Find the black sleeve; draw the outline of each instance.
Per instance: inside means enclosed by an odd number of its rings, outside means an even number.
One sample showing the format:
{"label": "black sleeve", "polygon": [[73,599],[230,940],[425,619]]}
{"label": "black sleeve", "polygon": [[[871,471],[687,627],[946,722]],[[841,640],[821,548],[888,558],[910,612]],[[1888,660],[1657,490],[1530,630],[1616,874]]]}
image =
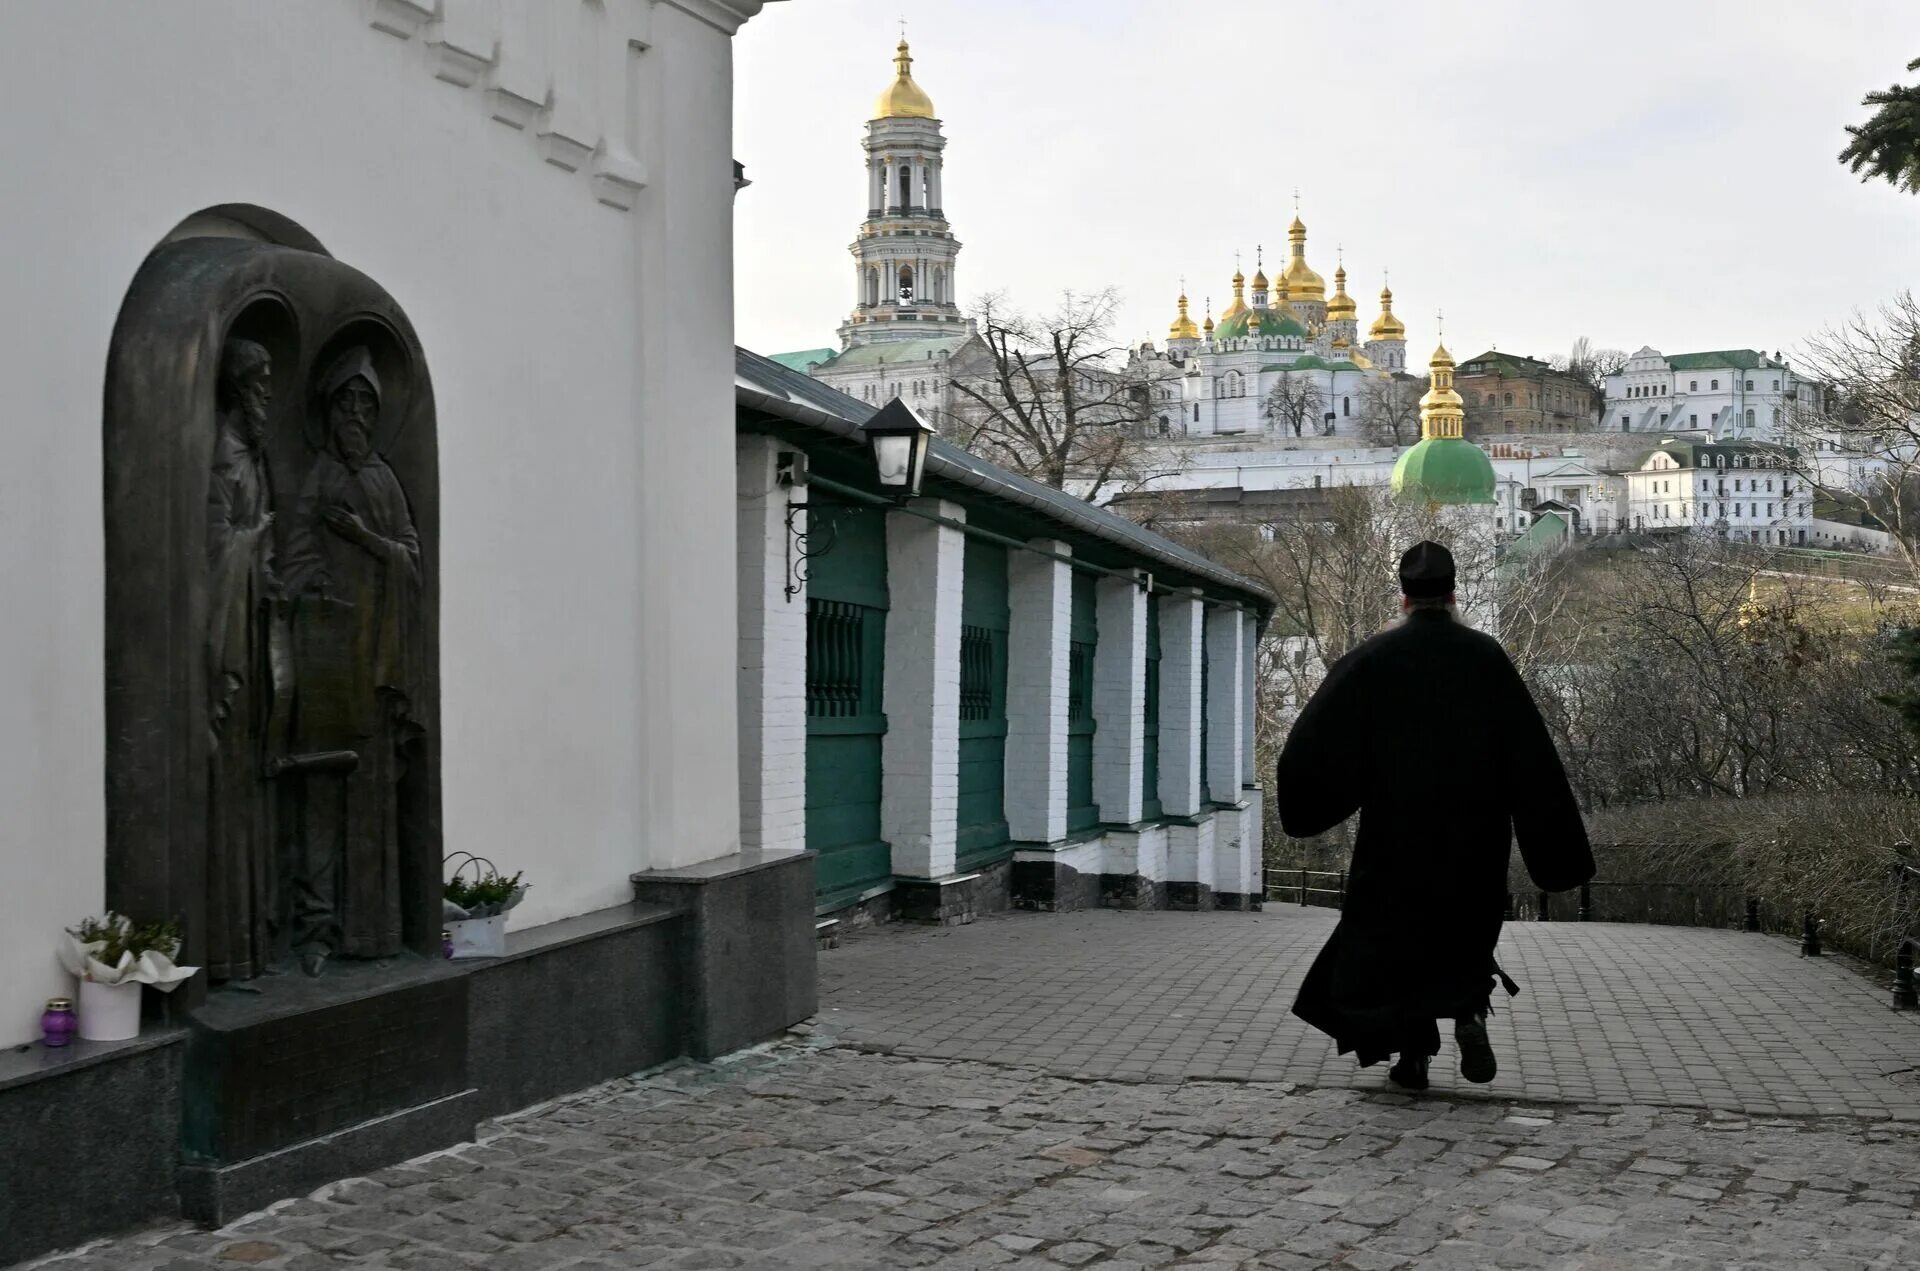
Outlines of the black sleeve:
{"label": "black sleeve", "polygon": [[1346,820],[1358,809],[1361,798],[1366,746],[1365,725],[1370,716],[1359,661],[1350,655],[1337,661],[1293,724],[1277,763],[1274,799],[1284,832],[1295,838],[1319,834]]}
{"label": "black sleeve", "polygon": [[1580,811],[1544,720],[1518,672],[1507,662],[1504,677],[1507,700],[1508,788],[1512,790],[1512,823],[1521,854],[1532,882],[1546,891],[1565,891],[1592,880],[1596,867]]}

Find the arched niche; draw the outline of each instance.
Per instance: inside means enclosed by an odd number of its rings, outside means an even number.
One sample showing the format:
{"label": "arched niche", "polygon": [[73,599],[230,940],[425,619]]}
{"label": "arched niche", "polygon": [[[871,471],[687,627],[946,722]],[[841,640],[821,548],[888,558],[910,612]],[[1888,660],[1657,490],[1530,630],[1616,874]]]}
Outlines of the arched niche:
{"label": "arched niche", "polygon": [[[107,904],[141,922],[173,917],[184,926],[183,961],[210,969],[192,982],[191,1005],[211,981],[239,980],[298,962],[297,938],[337,959],[437,952],[440,918],[437,435],[432,387],[421,345],[400,305],[374,280],[323,253],[317,239],[284,217],[234,204],[189,216],[143,262],[124,299],[109,348],[103,409],[107,725]],[[314,863],[324,843],[345,844],[353,816],[369,819],[382,859],[377,870]],[[307,898],[295,913],[294,893],[323,877],[332,919]],[[345,361],[337,427],[323,380]],[[330,527],[324,509],[344,506],[358,529]],[[382,935],[357,941],[349,933],[366,920]],[[350,445],[363,429],[371,452]]]}

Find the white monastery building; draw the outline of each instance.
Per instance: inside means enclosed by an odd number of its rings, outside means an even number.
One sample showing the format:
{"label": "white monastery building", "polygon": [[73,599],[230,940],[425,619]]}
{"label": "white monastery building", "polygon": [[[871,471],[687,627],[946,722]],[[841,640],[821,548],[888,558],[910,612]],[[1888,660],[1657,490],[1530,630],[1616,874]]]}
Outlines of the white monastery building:
{"label": "white monastery building", "polygon": [[1774,546],[1809,546],[1813,520],[1813,488],[1797,468],[1792,451],[1764,443],[1745,441],[1703,442],[1668,438],[1648,454],[1637,467],[1627,473],[1627,528],[1637,532],[1680,532],[1705,529],[1735,540]]}
{"label": "white monastery building", "polygon": [[1777,443],[1786,436],[1797,414],[1814,415],[1820,408],[1823,389],[1817,382],[1801,379],[1779,356],[1743,349],[1669,355],[1644,345],[1607,382],[1602,428],[1621,431],[1670,433],[1698,432],[1714,440],[1751,440]]}

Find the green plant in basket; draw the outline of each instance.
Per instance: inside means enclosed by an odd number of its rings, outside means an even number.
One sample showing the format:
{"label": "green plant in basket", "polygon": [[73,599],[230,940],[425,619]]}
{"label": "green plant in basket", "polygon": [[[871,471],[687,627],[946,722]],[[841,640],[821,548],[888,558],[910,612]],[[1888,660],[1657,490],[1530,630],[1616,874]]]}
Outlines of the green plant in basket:
{"label": "green plant in basket", "polygon": [[443,895],[445,900],[472,914],[494,912],[504,909],[522,889],[521,879],[525,871],[519,871],[509,878],[493,871],[487,871],[475,877],[457,875],[446,882]]}

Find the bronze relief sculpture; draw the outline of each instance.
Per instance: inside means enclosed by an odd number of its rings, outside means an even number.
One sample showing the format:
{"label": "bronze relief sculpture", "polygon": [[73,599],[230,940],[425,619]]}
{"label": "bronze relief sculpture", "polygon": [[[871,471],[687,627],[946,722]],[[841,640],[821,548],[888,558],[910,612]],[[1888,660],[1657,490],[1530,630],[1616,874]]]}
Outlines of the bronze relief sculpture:
{"label": "bronze relief sculpture", "polygon": [[436,954],[439,948],[438,594],[437,435],[423,352],[401,308],[374,281],[317,250],[237,239],[189,238],[157,247],[130,286],[110,349],[103,439],[106,462],[108,903],[120,912],[178,918],[186,932],[183,957],[206,965],[214,982],[237,983],[296,967],[320,976],[332,960]]}
{"label": "bronze relief sculpture", "polygon": [[273,898],[273,829],[269,795],[260,770],[273,699],[269,658],[271,600],[277,589],[272,566],[272,491],[266,449],[272,359],[263,345],[235,338],[225,343],[217,384],[216,440],[206,499],[208,590],[206,653],[207,715],[210,748],[207,849],[208,921],[203,957],[213,978],[250,978],[269,964]]}
{"label": "bronze relief sculpture", "polygon": [[312,462],[289,524],[286,567],[293,685],[289,730],[293,750],[276,764],[276,775],[298,778],[286,821],[294,861],[290,931],[292,948],[309,974],[316,974],[329,956],[386,957],[401,951],[401,817],[399,793],[409,750],[423,732],[411,706],[418,651],[411,618],[420,591],[422,554],[405,493],[394,471],[373,447],[383,401],[380,378],[367,348],[355,346],[338,355],[322,370],[316,392],[323,446]]}

